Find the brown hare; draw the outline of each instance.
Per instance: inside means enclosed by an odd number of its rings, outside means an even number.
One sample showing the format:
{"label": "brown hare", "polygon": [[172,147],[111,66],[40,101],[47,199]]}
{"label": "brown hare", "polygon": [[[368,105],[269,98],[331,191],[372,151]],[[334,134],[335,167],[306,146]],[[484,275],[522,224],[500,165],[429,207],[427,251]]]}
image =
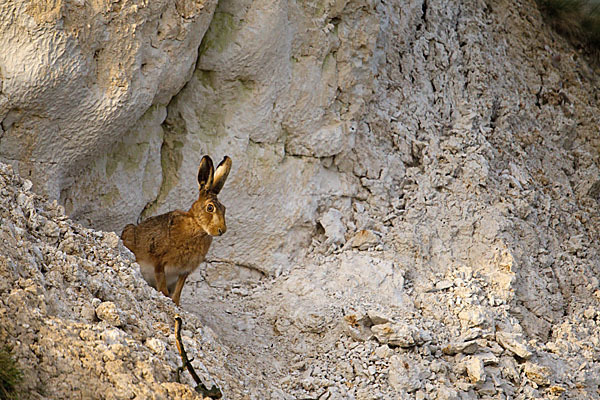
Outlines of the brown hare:
{"label": "brown hare", "polygon": [[194,271],[204,259],[210,247],[213,236],[220,236],[226,232],[225,207],[218,201],[217,196],[226,181],[232,165],[231,159],[226,155],[215,171],[210,156],[204,156],[201,161],[198,172],[199,196],[188,212],[177,210],[150,218],[137,225],[130,224],[125,227],[121,235],[124,245],[134,253],[144,279],[152,286],[171,298],[178,306],[183,287],[188,275]]}

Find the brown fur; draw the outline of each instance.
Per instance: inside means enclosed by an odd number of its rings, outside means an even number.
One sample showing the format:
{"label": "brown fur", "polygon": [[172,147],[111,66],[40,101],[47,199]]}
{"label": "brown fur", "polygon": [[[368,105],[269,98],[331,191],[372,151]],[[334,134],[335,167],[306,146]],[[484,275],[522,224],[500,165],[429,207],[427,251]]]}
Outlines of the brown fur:
{"label": "brown fur", "polygon": [[[225,157],[215,172],[209,157],[204,156],[200,165],[198,179],[200,187],[199,199],[194,202],[189,211],[176,210],[150,218],[136,226],[131,224],[126,226],[121,235],[124,245],[134,253],[147,282],[167,296],[171,295],[174,302],[179,306],[180,296],[186,279],[204,260],[212,241],[212,236],[220,236],[226,232],[225,215],[225,207],[218,201],[217,196],[227,177],[231,166],[230,157]],[[208,210],[210,204],[214,208],[213,212]]]}

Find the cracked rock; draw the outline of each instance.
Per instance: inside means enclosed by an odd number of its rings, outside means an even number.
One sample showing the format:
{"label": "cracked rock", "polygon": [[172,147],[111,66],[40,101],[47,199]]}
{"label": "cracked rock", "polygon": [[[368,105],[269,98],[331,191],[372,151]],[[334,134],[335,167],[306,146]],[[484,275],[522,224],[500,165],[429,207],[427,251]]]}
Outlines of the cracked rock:
{"label": "cracked rock", "polygon": [[371,330],[377,339],[381,344],[385,344],[407,348],[412,347],[425,341],[421,331],[417,328],[413,326],[405,324],[395,324],[388,323],[384,324],[371,326]]}
{"label": "cracked rock", "polygon": [[532,352],[528,348],[523,342],[522,336],[518,334],[499,331],[496,334],[496,338],[499,344],[503,347],[519,357],[526,360],[532,358]]}

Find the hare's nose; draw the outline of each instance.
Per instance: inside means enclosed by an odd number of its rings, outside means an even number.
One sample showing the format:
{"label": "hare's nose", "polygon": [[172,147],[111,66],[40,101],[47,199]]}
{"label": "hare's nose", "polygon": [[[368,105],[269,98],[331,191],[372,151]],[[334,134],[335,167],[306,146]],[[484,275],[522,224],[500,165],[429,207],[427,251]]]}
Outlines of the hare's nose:
{"label": "hare's nose", "polygon": [[219,236],[221,236],[224,232],[225,234],[225,230],[227,229],[223,228],[219,228],[218,231]]}

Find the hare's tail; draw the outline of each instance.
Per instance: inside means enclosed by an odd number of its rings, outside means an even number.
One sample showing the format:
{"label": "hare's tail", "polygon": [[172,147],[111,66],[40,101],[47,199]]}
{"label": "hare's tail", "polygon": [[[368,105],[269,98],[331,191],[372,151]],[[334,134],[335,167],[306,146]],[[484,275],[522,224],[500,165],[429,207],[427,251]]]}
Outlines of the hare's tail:
{"label": "hare's tail", "polygon": [[125,226],[121,235],[121,238],[124,244],[127,248],[132,249],[134,245],[135,239],[135,225],[131,224],[129,224]]}

